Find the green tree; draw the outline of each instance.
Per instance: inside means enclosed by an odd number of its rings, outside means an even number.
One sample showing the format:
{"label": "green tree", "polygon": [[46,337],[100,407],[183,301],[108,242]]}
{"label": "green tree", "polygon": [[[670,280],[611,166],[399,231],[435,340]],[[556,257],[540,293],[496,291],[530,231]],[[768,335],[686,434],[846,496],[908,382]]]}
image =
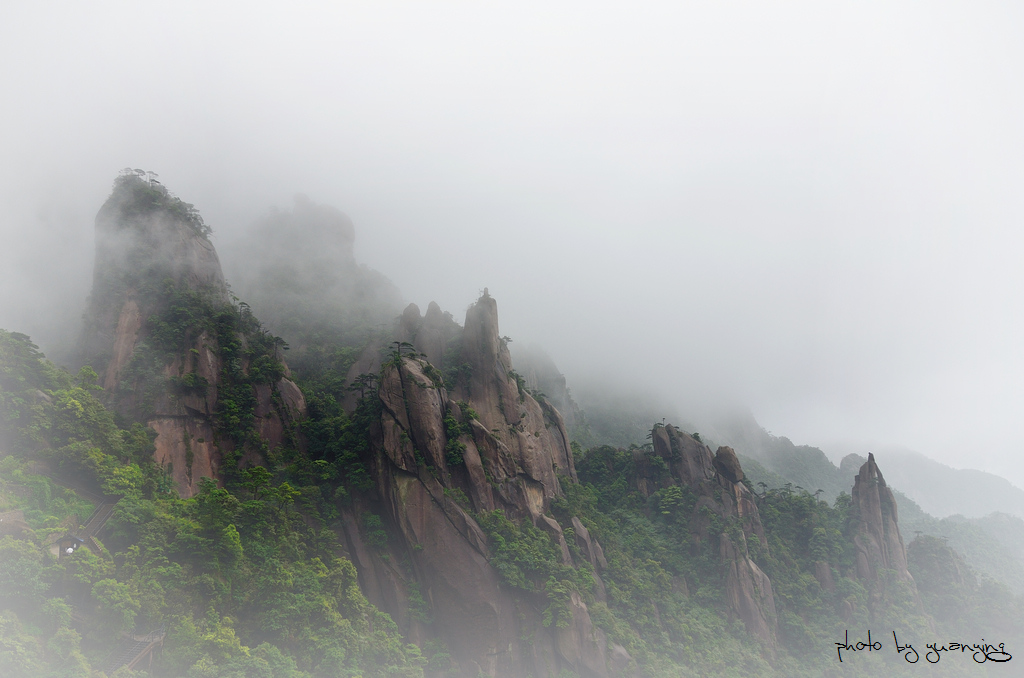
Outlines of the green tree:
{"label": "green tree", "polygon": [[279,507],[285,509],[292,504],[301,493],[301,491],[295,488],[289,483],[285,481],[274,490],[274,497]]}
{"label": "green tree", "polygon": [[93,598],[99,604],[101,616],[111,628],[118,632],[131,630],[134,626],[135,620],[140,610],[141,606],[128,585],[113,579],[104,579],[99,581],[93,586],[92,593]]}
{"label": "green tree", "polygon": [[242,485],[251,491],[253,500],[257,500],[260,489],[270,484],[272,477],[272,473],[262,466],[254,466],[241,471]]}

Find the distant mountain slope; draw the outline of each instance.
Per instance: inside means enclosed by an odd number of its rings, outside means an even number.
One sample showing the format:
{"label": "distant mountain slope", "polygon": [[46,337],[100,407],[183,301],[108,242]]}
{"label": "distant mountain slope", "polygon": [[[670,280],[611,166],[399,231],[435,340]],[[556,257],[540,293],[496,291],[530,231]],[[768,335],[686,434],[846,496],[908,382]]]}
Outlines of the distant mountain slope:
{"label": "distant mountain slope", "polygon": [[[637,389],[631,389],[598,379],[573,381],[572,391],[576,401],[581,408],[586,426],[585,434],[578,442],[584,447],[596,445],[609,445],[619,447],[628,447],[632,444],[641,445],[650,440],[652,426],[657,423],[678,422],[680,429],[693,432],[698,430],[674,405],[667,403],[663,397]],[[705,441],[709,440],[707,436],[701,436]]]}
{"label": "distant mountain slope", "polygon": [[[843,492],[849,493],[853,483],[853,476],[867,459],[863,457],[854,469],[844,472],[832,463],[821,449],[805,445],[796,445],[786,437],[772,435],[759,425],[749,412],[742,412],[723,418],[718,422],[703,422],[700,429],[706,432],[705,437],[711,436],[720,444],[731,446],[740,454],[757,462],[764,469],[813,494],[821,489],[821,498],[831,503]],[[776,487],[770,479],[758,477],[770,487]],[[897,484],[889,482],[895,487],[901,487]]]}
{"label": "distant mountain slope", "polygon": [[928,535],[945,539],[949,546],[963,555],[967,563],[977,572],[1002,582],[1019,594],[1024,593],[1024,520],[1004,513],[995,513],[982,518],[966,518],[960,514],[939,519],[928,514],[917,504],[903,493],[896,490],[895,494],[899,510],[901,527],[909,542],[916,535]]}
{"label": "distant mountain slope", "polygon": [[[909,543],[918,535],[939,537],[960,554],[976,572],[1004,583],[1017,593],[1024,593],[1024,504],[1024,492],[998,476],[980,471],[954,469],[912,451],[875,448],[873,454],[886,469],[886,478],[896,497],[901,528]],[[748,478],[755,487],[762,482],[767,489],[780,489],[787,485],[813,493],[822,490],[820,497],[832,503],[841,492],[850,493],[856,472],[867,459],[862,454],[851,452],[843,456],[838,468],[819,448],[795,445],[787,438],[772,435],[758,425],[751,415],[742,415],[716,427],[704,424],[702,428],[722,442],[736,447]]]}
{"label": "distant mountain slope", "polygon": [[[840,491],[849,491],[852,475],[871,452],[885,468],[888,482],[916,502],[926,512],[940,518],[957,514],[970,518],[978,518],[999,512],[1024,518],[1024,491],[1003,478],[990,473],[969,469],[955,469],[915,452],[894,447],[855,445],[838,445],[830,447],[827,454],[819,448],[795,444],[787,438],[773,435],[760,426],[750,413],[738,413],[713,424],[701,423],[700,429],[719,443],[733,447],[739,454],[757,461],[767,469],[812,492],[823,489],[822,497],[832,502]],[[843,462],[838,469],[832,460],[841,458]],[[847,464],[845,459],[852,454],[856,457]]]}
{"label": "distant mountain slope", "polygon": [[323,369],[340,347],[361,346],[383,327],[390,326],[402,310],[401,295],[391,281],[381,273],[357,262],[354,255],[355,228],[348,216],[333,207],[315,203],[303,195],[296,195],[290,209],[273,209],[262,219],[222,247],[226,253],[224,261],[234,292],[251,304],[252,310],[270,330],[284,338],[290,344],[289,365],[301,374]]}
{"label": "distant mountain slope", "polygon": [[940,518],[956,514],[976,518],[999,512],[1024,518],[1024,491],[1003,478],[987,472],[971,469],[956,469],[928,458],[923,454],[905,449],[880,447],[871,449],[865,447],[860,450],[849,449],[863,455],[870,451],[880,460],[884,460],[887,476],[893,484],[919,504],[924,511]]}
{"label": "distant mountain slope", "polygon": [[[1024,593],[1024,519],[1004,513],[994,513],[984,517],[967,518],[959,514],[939,519],[926,511],[891,482],[898,507],[900,527],[908,545],[918,536],[930,536],[942,539],[963,557],[969,566],[980,574],[1002,582],[1017,594]],[[796,476],[788,476],[769,469],[762,463],[749,457],[740,456],[747,479],[761,491],[760,483],[770,490],[782,489],[788,484],[793,488],[802,487],[812,493],[819,488],[810,489],[795,480]],[[842,491],[849,493],[853,485],[854,475],[865,459],[852,454],[845,457],[837,474],[849,479]],[[799,456],[795,455],[789,468],[797,468]]]}

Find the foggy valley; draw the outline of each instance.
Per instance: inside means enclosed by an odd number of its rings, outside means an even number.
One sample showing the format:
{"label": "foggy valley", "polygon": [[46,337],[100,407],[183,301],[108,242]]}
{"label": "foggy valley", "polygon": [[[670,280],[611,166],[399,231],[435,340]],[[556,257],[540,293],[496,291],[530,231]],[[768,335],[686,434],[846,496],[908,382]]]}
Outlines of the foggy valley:
{"label": "foggy valley", "polygon": [[[1020,213],[1024,172],[1021,9],[1006,3],[870,3],[852,8],[738,2],[704,6],[350,4],[292,9],[261,3],[175,7],[4,6],[0,11],[0,77],[8,104],[0,114],[0,671],[12,676],[373,676],[585,678],[728,675],[899,675],[916,669],[896,643],[983,643],[943,655],[940,675],[1013,675],[996,638],[1011,656],[1024,638],[1024,376]],[[870,627],[885,652],[849,651]]]}

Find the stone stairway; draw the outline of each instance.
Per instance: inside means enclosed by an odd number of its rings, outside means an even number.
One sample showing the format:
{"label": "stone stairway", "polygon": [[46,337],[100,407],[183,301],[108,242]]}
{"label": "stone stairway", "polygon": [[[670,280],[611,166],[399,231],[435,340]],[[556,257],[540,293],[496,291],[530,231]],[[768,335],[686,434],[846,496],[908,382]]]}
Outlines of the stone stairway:
{"label": "stone stairway", "polygon": [[97,555],[102,555],[101,550],[93,538],[110,518],[120,497],[97,494],[71,479],[58,476],[44,468],[37,467],[32,469],[34,473],[44,475],[56,484],[71,489],[81,496],[93,502],[96,507],[81,529],[73,532]]}
{"label": "stone stairway", "polygon": [[[102,550],[93,538],[103,527],[112,515],[119,500],[120,496],[99,495],[70,478],[56,476],[47,469],[36,468],[32,471],[44,475],[57,484],[75,491],[79,495],[93,502],[96,507],[76,534],[94,553],[102,556]],[[151,665],[154,650],[162,645],[166,632],[165,627],[145,635],[125,635],[120,643],[108,657],[104,663],[104,671],[108,676],[123,666],[127,666],[132,671],[148,658]],[[90,620],[77,609],[73,609],[72,619],[82,626],[88,625]]]}
{"label": "stone stairway", "polygon": [[87,541],[93,537],[105,524],[112,514],[119,498],[105,497],[87,520],[81,531],[82,537]]}
{"label": "stone stairway", "polygon": [[151,664],[153,650],[162,645],[166,630],[160,629],[144,636],[132,635],[126,636],[115,650],[109,656],[104,664],[104,671],[108,676],[124,665],[130,670],[134,670],[148,655]]}

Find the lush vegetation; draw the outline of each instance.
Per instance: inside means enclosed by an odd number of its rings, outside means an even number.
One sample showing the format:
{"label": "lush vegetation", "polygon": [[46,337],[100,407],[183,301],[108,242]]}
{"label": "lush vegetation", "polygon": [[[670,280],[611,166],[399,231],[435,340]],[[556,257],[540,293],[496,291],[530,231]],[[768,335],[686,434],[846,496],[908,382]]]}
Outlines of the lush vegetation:
{"label": "lush vegetation", "polygon": [[[405,644],[393,622],[362,597],[353,565],[342,557],[333,525],[339,509],[372,485],[364,464],[369,427],[379,416],[375,377],[367,375],[353,387],[360,397],[353,415],[339,404],[350,392],[336,371],[306,381],[310,417],[302,424],[308,452],[268,468],[252,466],[234,475],[223,489],[205,480],[194,498],[178,499],[164,470],[150,463],[151,434],[141,426],[122,427],[100,401],[92,369],[72,375],[53,367],[23,334],[0,334],[0,430],[7,455],[0,462],[0,510],[23,509],[27,530],[0,540],[0,661],[11,676],[88,675],[102,669],[121,632],[166,629],[165,644],[153,676],[256,676],[419,675],[429,663],[416,646]],[[571,619],[571,596],[578,594],[609,638],[627,649],[648,676],[729,675],[819,675],[822,663],[834,661],[835,643],[847,629],[892,628],[920,638],[1019,634],[1024,616],[1020,600],[995,581],[977,576],[945,542],[921,535],[908,549],[921,600],[893,579],[874,592],[853,577],[848,494],[829,504],[807,490],[758,484],[757,501],[769,546],[747,539],[752,556],[773,581],[780,650],[774,659],[729,616],[724,601],[724,576],[715,544],[720,534],[742,541],[742,529],[706,510],[695,540],[696,497],[688,488],[669,482],[667,465],[648,448],[576,448],[579,483],[563,482],[565,496],[552,506],[577,568],[566,565],[551,535],[496,511],[475,516],[491,542],[492,562],[507,587],[541,603],[544,626],[565,627]],[[39,472],[46,469],[74,476],[94,490],[121,496],[97,552],[85,547],[57,560],[46,545],[87,519],[94,504]],[[577,516],[602,545],[607,561],[599,583],[574,538],[571,517]],[[361,519],[368,545],[384,549],[389,538],[380,517],[366,512]],[[457,440],[476,413],[460,402],[461,418],[449,413],[445,425],[449,440]],[[853,676],[905,670],[879,659],[851,664]],[[417,587],[410,596],[414,617],[429,622],[430,607]],[[159,335],[158,346],[187,346],[188,338],[172,331]],[[826,562],[835,584],[825,588],[814,574]],[[636,485],[642,475],[661,488],[645,496]],[[210,324],[207,332],[238,331],[235,319],[223,331]]]}
{"label": "lush vegetation", "polygon": [[334,496],[348,496],[351,492],[367,490],[373,485],[365,463],[369,453],[369,430],[373,422],[379,418],[380,402],[375,396],[376,375],[364,375],[356,384],[354,390],[360,393],[354,412],[350,415],[342,406],[347,389],[323,385],[320,381],[303,382],[307,405],[307,417],[302,423],[307,455],[292,466],[296,472],[303,472],[303,464],[309,464],[330,470],[329,479],[336,481],[337,487],[333,490]]}
{"label": "lush vegetation", "polygon": [[717,553],[717,535],[738,527],[711,520],[706,541],[694,545],[689,520],[696,499],[688,489],[672,485],[645,497],[634,484],[639,475],[633,451],[646,452],[644,468],[655,467],[655,474],[668,474],[667,466],[647,448],[617,449],[605,445],[581,454],[577,462],[580,484],[566,484],[566,498],[555,503],[555,514],[565,526],[574,514],[603,547],[609,566],[600,574],[607,592],[607,603],[598,602],[591,607],[591,618],[616,642],[621,643],[651,676],[762,675],[771,672],[758,643],[747,634],[741,622],[730,622],[724,608],[724,579]]}
{"label": "lush vegetation", "polygon": [[[165,628],[167,636],[154,676],[252,676],[418,675],[428,663],[417,647],[404,643],[392,620],[364,600],[352,564],[341,557],[332,523],[339,507],[370,486],[364,460],[370,423],[378,416],[373,377],[361,379],[355,414],[347,414],[339,403],[350,391],[329,371],[308,385],[310,417],[303,425],[309,454],[269,469],[254,466],[239,472],[224,489],[205,481],[193,499],[176,498],[164,471],[149,462],[150,436],[142,426],[123,428],[98,399],[94,373],[86,367],[75,377],[50,365],[24,335],[0,333],[0,423],[5,449],[19,451],[0,460],[0,510],[22,508],[29,528],[21,537],[0,540],[0,662],[11,675],[87,675],[101,668],[121,632]],[[817,675],[823,662],[833,662],[834,643],[847,628],[893,628],[921,638],[1017,634],[1024,616],[1019,599],[995,581],[977,577],[945,543],[922,535],[908,549],[923,608],[898,581],[883,580],[881,601],[853,577],[848,494],[830,504],[805,490],[760,484],[757,501],[769,546],[746,540],[756,562],[773,579],[780,649],[774,660],[726,613],[722,567],[714,545],[721,534],[741,540],[742,530],[706,511],[701,540],[694,540],[696,498],[689,489],[667,481],[668,466],[647,447],[604,447],[576,451],[579,483],[562,482],[566,496],[553,504],[577,568],[564,564],[559,548],[548,534],[497,512],[476,515],[492,546],[492,562],[507,586],[528,596],[543,596],[544,626],[565,627],[571,618],[570,596],[580,594],[597,625],[626,648],[650,676],[725,675]],[[38,463],[85,478],[93,488],[122,496],[98,553],[84,547],[57,561],[44,546],[86,518],[94,506],[35,470]],[[575,515],[602,544],[607,561],[599,583],[575,542],[571,519]],[[388,538],[380,517],[366,513],[362,520],[370,545]],[[460,402],[461,419],[449,414],[445,432],[456,441],[474,413]],[[905,670],[880,659],[851,668],[853,676]],[[410,599],[418,617],[429,620],[429,606],[416,588]],[[825,562],[836,584],[825,588],[814,573]],[[641,474],[662,487],[647,496],[636,485]]]}
{"label": "lush vegetation", "polygon": [[[638,490],[637,477],[663,474],[650,448],[617,449],[605,446],[576,454],[580,484],[566,484],[566,498],[555,503],[555,513],[564,527],[575,514],[603,546],[609,566],[600,573],[607,592],[607,603],[591,604],[591,617],[617,642],[624,644],[650,675],[822,675],[824,667],[836,664],[836,643],[846,632],[863,634],[868,628],[894,630],[923,643],[964,638],[999,638],[1010,646],[1024,638],[1022,601],[993,580],[978,578],[950,548],[930,537],[920,537],[909,546],[910,570],[919,581],[920,598],[891,572],[882,570],[877,584],[858,581],[854,574],[854,548],[849,517],[850,497],[843,493],[831,504],[793,485],[771,490],[764,484],[754,490],[769,547],[765,550],[755,538],[745,540],[754,560],[771,577],[777,614],[779,654],[768,664],[764,650],[747,635],[739,621],[730,622],[724,605],[722,564],[713,545],[719,533],[738,539],[740,529],[706,514],[706,540],[695,544],[695,496],[686,488],[671,484],[646,496]],[[844,664],[844,675],[900,675],[913,669],[893,650],[889,653]],[[928,668],[942,675],[972,675],[979,667],[971,662]],[[825,566],[832,580],[827,587],[815,576]]]}
{"label": "lush vegetation", "polygon": [[122,214],[128,218],[150,214],[155,210],[167,211],[189,225],[198,235],[208,240],[212,232],[195,206],[182,200],[166,189],[159,181],[155,173],[138,169],[124,168],[114,182],[113,197],[120,198],[119,205]]}
{"label": "lush vegetation", "polygon": [[[87,675],[101,668],[121,632],[167,629],[162,660],[153,670],[155,676],[258,676],[421,675],[419,649],[404,644],[392,620],[369,604],[360,592],[352,563],[338,556],[337,536],[328,526],[333,498],[325,501],[323,488],[332,488],[330,463],[277,473],[252,468],[224,489],[207,480],[193,499],[177,499],[163,470],[148,460],[150,439],[142,427],[120,428],[97,398],[91,369],[73,377],[49,364],[25,336],[0,331],[0,429],[6,454],[1,461],[0,510],[23,507],[28,527],[21,535],[0,538],[0,662],[6,676]],[[92,488],[122,495],[98,553],[85,547],[57,560],[46,547],[52,540],[83,521],[93,507],[33,470],[38,466],[66,472]]]}
{"label": "lush vegetation", "polygon": [[527,522],[515,523],[499,510],[476,516],[477,521],[487,533],[492,548],[491,563],[498,571],[507,585],[518,590],[531,593],[543,593],[546,599],[542,622],[545,627],[555,626],[559,628],[567,628],[573,616],[570,601],[572,592],[589,596],[594,581],[587,566],[578,569],[563,563],[559,547],[550,536]]}

